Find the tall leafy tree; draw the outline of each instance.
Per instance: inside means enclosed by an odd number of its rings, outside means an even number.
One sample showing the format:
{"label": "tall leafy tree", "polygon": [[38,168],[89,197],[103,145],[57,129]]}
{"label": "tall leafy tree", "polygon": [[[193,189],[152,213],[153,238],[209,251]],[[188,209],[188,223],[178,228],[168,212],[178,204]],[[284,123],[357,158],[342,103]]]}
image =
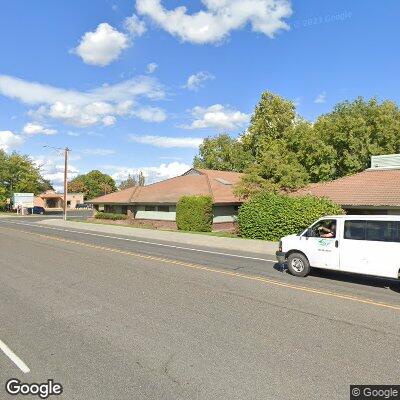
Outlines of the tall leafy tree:
{"label": "tall leafy tree", "polygon": [[256,107],[251,119],[250,124],[246,132],[242,136],[242,141],[245,149],[252,152],[256,158],[262,158],[265,147],[273,141],[282,139],[286,131],[294,124],[296,117],[295,106],[293,102],[270,92],[266,91],[262,95],[260,100]]}
{"label": "tall leafy tree", "polygon": [[210,137],[205,139],[199,148],[199,155],[196,156],[193,163],[195,168],[201,168],[219,170],[223,170],[241,172],[252,163],[253,157],[250,151],[246,150],[240,140],[232,138],[227,134],[221,134],[215,137]]}
{"label": "tall leafy tree", "polygon": [[68,192],[80,192],[84,193],[85,199],[90,199],[104,195],[116,191],[117,189],[115,182],[112,177],[97,170],[93,170],[86,174],[80,175],[73,179],[68,183]]}
{"label": "tall leafy tree", "polygon": [[51,183],[43,178],[38,167],[29,156],[20,154],[15,152],[10,154],[5,153],[3,150],[0,150],[0,185],[4,197],[11,197],[14,192],[26,192],[38,194],[45,188],[51,187]]}
{"label": "tall leafy tree", "polygon": [[314,126],[317,136],[321,138],[324,143],[330,147],[333,154],[334,171],[330,178],[336,178],[361,171],[369,167],[371,155],[398,153],[400,149],[400,109],[394,102],[388,101],[379,102],[374,98],[366,100],[360,97],[352,102],[346,101],[338,104],[334,107],[333,111],[318,118]]}
{"label": "tall leafy tree", "polygon": [[8,154],[4,151],[0,149],[0,210],[5,208],[7,198],[11,198],[14,192],[26,192],[38,194],[48,188],[52,187],[50,182],[42,177],[38,167],[28,156],[15,153]]}
{"label": "tall leafy tree", "polygon": [[[246,172],[236,191],[241,197],[247,197],[260,190],[277,190],[292,191],[311,182],[326,181],[361,171],[369,167],[371,155],[396,153],[400,152],[400,110],[396,103],[389,101],[378,102],[375,98],[368,100],[362,98],[337,104],[330,113],[320,116],[313,124],[297,116],[293,103],[269,92],[264,92],[256,107],[248,128],[242,135],[239,140],[235,140],[226,135],[206,139],[200,148],[199,154],[194,160],[194,165],[214,169],[223,169]],[[246,155],[242,164],[236,160],[241,160],[242,153]]]}

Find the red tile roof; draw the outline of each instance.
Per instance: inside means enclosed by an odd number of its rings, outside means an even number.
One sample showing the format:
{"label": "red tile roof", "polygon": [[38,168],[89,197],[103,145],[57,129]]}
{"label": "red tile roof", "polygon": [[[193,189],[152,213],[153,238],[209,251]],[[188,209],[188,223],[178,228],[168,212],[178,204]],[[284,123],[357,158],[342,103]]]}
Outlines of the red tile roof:
{"label": "red tile roof", "polygon": [[89,202],[96,204],[139,204],[143,203],[152,204],[176,204],[183,195],[211,195],[213,199],[214,204],[241,203],[241,200],[234,196],[233,191],[233,186],[240,181],[242,174],[234,172],[220,171],[201,169],[191,169],[181,176],[169,179],[142,187],[136,187],[130,188],[93,199]]}
{"label": "red tile roof", "polygon": [[296,196],[310,194],[320,197],[326,197],[343,206],[400,206],[400,169],[389,169],[385,170],[371,169],[359,173],[354,175],[348,176],[329,182],[313,184],[308,186],[293,193]]}

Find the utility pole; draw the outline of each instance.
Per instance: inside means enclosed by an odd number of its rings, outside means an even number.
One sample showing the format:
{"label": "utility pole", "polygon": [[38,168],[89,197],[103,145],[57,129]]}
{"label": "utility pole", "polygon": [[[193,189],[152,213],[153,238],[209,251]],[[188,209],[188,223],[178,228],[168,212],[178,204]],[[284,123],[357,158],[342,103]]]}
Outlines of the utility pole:
{"label": "utility pole", "polygon": [[64,190],[63,209],[63,220],[66,221],[67,219],[67,203],[68,179],[68,153],[70,150],[67,146],[64,150]]}
{"label": "utility pole", "polygon": [[64,185],[63,206],[63,220],[66,221],[67,219],[67,205],[68,179],[68,153],[72,150],[67,147],[63,148],[58,148],[51,146],[45,145],[42,147],[54,149],[59,152],[62,151],[64,152]]}

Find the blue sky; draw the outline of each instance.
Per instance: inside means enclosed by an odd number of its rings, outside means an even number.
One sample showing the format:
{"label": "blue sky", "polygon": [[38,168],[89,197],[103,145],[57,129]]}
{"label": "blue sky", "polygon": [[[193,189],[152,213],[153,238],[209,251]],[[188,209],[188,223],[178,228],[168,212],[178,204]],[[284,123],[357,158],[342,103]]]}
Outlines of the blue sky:
{"label": "blue sky", "polygon": [[190,165],[202,138],[222,132],[236,136],[245,130],[250,116],[263,90],[269,90],[295,101],[299,114],[311,121],[338,102],[360,96],[400,101],[399,60],[399,2],[395,0],[376,1],[364,0],[326,2],[291,0],[218,0],[190,1],[144,0],[38,1],[15,0],[2,3],[0,17],[0,147],[8,151],[16,150],[30,155],[40,164],[44,174],[58,187],[62,177],[62,160],[57,152],[42,146],[71,147],[71,176],[98,168],[119,179],[140,169],[148,175],[148,181],[167,178],[183,172]]}

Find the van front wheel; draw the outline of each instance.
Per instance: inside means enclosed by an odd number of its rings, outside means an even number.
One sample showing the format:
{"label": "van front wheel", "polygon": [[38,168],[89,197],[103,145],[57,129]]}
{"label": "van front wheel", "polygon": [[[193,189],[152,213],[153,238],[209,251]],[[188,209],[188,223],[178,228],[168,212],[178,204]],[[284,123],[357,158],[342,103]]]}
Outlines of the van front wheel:
{"label": "van front wheel", "polygon": [[299,253],[293,253],[288,256],[287,263],[288,268],[291,274],[298,277],[303,277],[307,276],[310,272],[310,265],[307,259],[303,254]]}

